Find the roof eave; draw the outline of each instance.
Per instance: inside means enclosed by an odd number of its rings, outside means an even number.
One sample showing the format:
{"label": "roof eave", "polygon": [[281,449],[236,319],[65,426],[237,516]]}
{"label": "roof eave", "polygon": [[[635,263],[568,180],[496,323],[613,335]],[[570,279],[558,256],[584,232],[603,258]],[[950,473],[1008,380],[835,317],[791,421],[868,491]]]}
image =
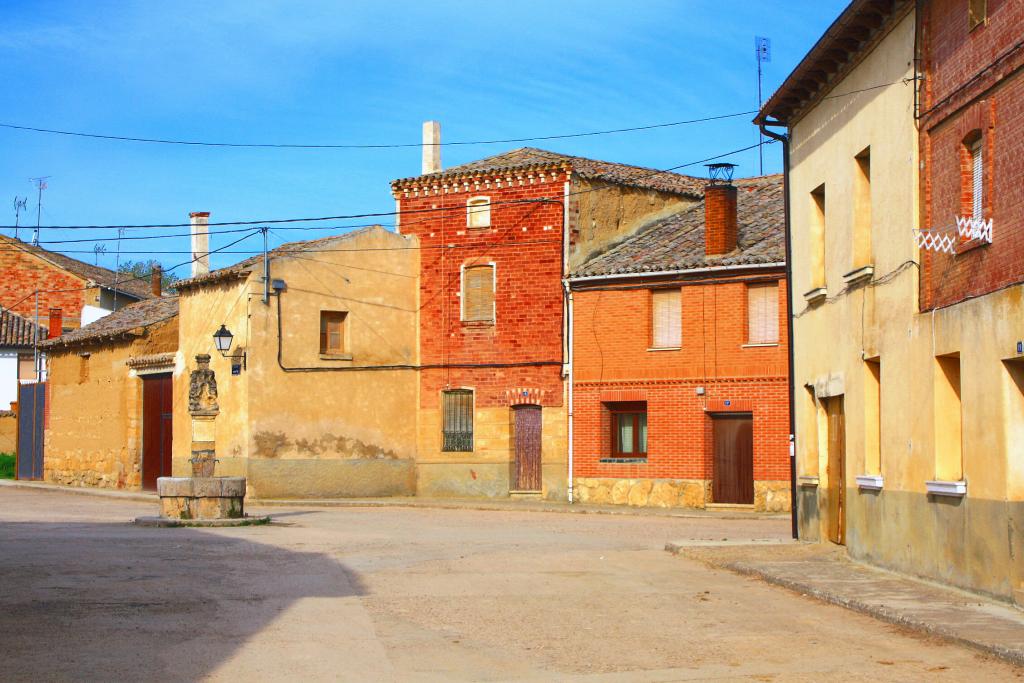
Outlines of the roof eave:
{"label": "roof eave", "polygon": [[631,279],[699,274],[710,272],[739,271],[746,270],[761,270],[785,268],[785,261],[780,262],[734,264],[719,266],[710,266],[698,268],[690,268],[621,273],[612,273],[576,276],[570,276],[567,280],[571,285],[575,283],[595,282],[605,280]]}

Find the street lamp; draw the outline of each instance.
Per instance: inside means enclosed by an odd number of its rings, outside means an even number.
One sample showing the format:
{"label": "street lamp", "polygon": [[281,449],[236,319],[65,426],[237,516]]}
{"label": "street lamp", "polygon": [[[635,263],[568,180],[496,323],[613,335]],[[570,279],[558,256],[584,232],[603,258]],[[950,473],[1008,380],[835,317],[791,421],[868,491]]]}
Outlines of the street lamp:
{"label": "street lamp", "polygon": [[219,330],[216,331],[213,336],[217,350],[226,357],[226,352],[230,349],[234,335],[222,324]]}

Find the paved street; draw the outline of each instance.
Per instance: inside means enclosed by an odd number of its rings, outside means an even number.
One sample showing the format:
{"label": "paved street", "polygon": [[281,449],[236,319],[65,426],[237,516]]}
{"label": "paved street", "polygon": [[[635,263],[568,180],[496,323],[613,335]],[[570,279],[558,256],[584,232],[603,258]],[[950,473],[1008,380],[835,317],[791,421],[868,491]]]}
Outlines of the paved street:
{"label": "paved street", "polygon": [[651,517],[400,508],[272,508],[272,526],[209,530],[139,528],[126,523],[131,517],[155,512],[148,503],[51,492],[0,489],[0,636],[3,680],[534,680],[593,681],[774,680],[1018,680],[1022,673],[1005,663],[941,641],[925,639],[864,616],[665,552],[666,541],[786,538],[786,520]]}

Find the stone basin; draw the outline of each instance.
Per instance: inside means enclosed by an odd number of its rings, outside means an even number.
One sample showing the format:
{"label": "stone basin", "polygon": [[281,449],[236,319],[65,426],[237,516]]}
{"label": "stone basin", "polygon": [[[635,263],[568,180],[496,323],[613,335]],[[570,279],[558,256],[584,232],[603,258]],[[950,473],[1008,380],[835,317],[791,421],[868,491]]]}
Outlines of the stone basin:
{"label": "stone basin", "polygon": [[160,498],[160,513],[163,518],[174,520],[197,520],[240,519],[245,517],[244,506],[244,499],[246,491],[246,479],[242,477],[159,477],[157,481],[157,491]]}

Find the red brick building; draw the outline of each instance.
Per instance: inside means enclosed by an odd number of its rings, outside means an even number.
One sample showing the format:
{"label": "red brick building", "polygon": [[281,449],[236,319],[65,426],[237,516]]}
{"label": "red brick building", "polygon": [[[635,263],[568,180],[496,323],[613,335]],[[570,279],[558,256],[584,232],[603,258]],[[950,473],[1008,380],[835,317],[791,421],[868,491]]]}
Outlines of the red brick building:
{"label": "red brick building", "polygon": [[418,489],[419,495],[565,497],[567,492],[567,434],[564,276],[572,262],[698,200],[702,182],[689,176],[524,148],[463,165],[392,182],[402,233],[418,237],[420,258],[419,344]]}
{"label": "red brick building", "polygon": [[932,230],[956,234],[956,218],[991,220],[994,239],[959,236],[954,254],[922,250],[921,310],[939,308],[1024,282],[1024,145],[1024,0],[933,0],[923,4],[919,18],[919,46],[923,72],[920,107],[921,155],[924,171],[921,176],[923,225]]}
{"label": "red brick building", "polygon": [[667,218],[586,261],[572,273],[573,472],[575,496],[582,502],[661,506],[749,505],[763,511],[789,509],[788,401],[783,187],[780,175],[709,185],[704,201]]}

